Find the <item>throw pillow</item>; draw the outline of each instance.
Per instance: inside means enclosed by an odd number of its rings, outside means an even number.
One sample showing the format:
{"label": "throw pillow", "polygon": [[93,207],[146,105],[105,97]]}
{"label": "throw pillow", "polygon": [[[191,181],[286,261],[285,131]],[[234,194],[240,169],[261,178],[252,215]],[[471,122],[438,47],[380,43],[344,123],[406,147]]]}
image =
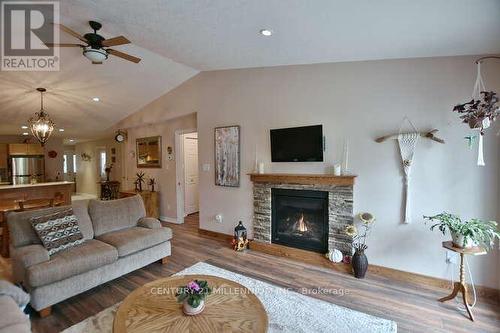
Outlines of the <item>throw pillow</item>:
{"label": "throw pillow", "polygon": [[57,212],[31,218],[30,221],[35,231],[50,255],[52,255],[63,250],[80,244],[84,242],[83,234],[82,234],[78,225],[78,221],[71,207]]}

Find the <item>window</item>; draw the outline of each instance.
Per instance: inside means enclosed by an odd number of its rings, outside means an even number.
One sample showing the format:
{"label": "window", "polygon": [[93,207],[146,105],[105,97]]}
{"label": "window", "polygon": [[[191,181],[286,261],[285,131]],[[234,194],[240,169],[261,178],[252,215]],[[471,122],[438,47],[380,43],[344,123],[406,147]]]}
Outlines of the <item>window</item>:
{"label": "window", "polygon": [[66,174],[67,174],[68,170],[68,158],[67,154],[64,154],[63,157],[63,173]]}
{"label": "window", "polygon": [[104,179],[106,178],[106,171],[105,173],[106,165],[106,153],[105,149],[101,149],[99,153],[99,169],[101,178]]}

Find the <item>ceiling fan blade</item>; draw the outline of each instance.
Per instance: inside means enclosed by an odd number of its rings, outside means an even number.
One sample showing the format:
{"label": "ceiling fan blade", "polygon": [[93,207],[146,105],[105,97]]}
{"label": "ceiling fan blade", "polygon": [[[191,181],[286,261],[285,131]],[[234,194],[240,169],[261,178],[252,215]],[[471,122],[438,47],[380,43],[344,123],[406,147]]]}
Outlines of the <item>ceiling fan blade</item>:
{"label": "ceiling fan blade", "polygon": [[131,43],[128,39],[123,36],[120,36],[112,38],[102,41],[102,45],[107,47],[111,46],[115,46],[120,45],[127,44]]}
{"label": "ceiling fan blade", "polygon": [[92,62],[92,64],[96,65],[100,64],[104,64],[101,62]]}
{"label": "ceiling fan blade", "polygon": [[88,41],[82,36],[76,32],[69,28],[61,24],[57,24],[55,23],[53,24],[58,25],[61,30],[73,36],[86,43],[88,43]]}
{"label": "ceiling fan blade", "polygon": [[62,43],[57,44],[53,43],[45,43],[46,46],[51,47],[85,47],[85,46],[80,44]]}
{"label": "ceiling fan blade", "polygon": [[107,49],[106,52],[113,55],[124,59],[135,63],[139,63],[141,60],[141,59],[127,54],[122,52],[111,49]]}

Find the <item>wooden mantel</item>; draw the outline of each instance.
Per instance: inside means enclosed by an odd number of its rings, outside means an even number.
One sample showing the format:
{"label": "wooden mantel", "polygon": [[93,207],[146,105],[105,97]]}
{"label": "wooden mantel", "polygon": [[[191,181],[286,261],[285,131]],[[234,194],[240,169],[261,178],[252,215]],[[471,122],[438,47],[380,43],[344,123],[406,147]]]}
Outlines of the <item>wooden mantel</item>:
{"label": "wooden mantel", "polygon": [[329,185],[350,186],[354,185],[355,175],[343,176],[335,176],[332,174],[291,174],[273,173],[267,174],[249,173],[251,181],[256,182],[263,183],[286,184],[315,185]]}

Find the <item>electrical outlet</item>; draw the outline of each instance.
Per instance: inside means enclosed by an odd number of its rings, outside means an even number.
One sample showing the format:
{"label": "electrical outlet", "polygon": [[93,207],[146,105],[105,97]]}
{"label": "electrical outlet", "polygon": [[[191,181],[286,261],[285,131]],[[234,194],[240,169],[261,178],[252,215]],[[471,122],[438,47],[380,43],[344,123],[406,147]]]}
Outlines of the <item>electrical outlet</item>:
{"label": "electrical outlet", "polygon": [[217,214],[215,217],[215,221],[218,223],[223,223],[223,218],[222,214]]}
{"label": "electrical outlet", "polygon": [[458,262],[458,257],[457,253],[450,251],[447,250],[446,253],[446,263],[451,264],[457,264]]}

